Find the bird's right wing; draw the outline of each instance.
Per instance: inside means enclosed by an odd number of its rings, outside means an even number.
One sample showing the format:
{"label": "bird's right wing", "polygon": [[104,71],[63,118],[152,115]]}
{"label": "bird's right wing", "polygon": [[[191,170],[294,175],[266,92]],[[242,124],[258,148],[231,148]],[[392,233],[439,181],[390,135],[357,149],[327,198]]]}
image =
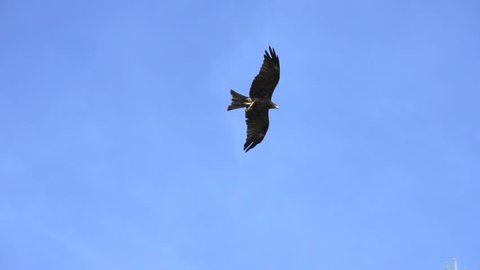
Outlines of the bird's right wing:
{"label": "bird's right wing", "polygon": [[271,99],[274,90],[279,81],[280,77],[280,64],[278,56],[273,48],[269,47],[269,52],[265,51],[263,63],[259,73],[255,78],[251,86],[249,96],[253,98],[266,98]]}

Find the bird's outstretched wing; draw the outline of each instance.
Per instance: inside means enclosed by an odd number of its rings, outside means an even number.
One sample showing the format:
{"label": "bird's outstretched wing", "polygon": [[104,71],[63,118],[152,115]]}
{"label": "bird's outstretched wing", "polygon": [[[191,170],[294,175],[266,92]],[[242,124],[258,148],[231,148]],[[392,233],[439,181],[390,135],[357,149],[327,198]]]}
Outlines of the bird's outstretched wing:
{"label": "bird's outstretched wing", "polygon": [[261,68],[259,74],[255,78],[251,86],[249,96],[253,98],[266,98],[271,99],[274,90],[280,78],[280,64],[278,56],[273,48],[269,47],[269,52],[265,51],[264,60]]}
{"label": "bird's outstretched wing", "polygon": [[264,138],[268,130],[269,126],[269,121],[268,110],[250,110],[246,112],[247,133],[247,137],[246,141],[244,145],[244,151],[247,152],[261,142]]}

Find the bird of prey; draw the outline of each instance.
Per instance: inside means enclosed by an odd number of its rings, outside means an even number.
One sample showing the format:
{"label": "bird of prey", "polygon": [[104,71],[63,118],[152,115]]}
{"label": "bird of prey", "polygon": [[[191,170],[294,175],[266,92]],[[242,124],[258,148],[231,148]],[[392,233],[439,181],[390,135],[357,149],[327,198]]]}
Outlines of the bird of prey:
{"label": "bird of prey", "polygon": [[271,100],[273,92],[280,78],[280,66],[279,59],[274,49],[269,46],[268,51],[265,50],[264,59],[260,71],[253,81],[250,88],[249,97],[244,96],[236,92],[232,89],[230,92],[232,96],[232,102],[228,107],[227,111],[240,108],[246,108],[245,112],[247,128],[247,137],[244,146],[244,151],[247,152],[261,142],[264,138],[269,127],[269,109],[277,109],[280,107]]}

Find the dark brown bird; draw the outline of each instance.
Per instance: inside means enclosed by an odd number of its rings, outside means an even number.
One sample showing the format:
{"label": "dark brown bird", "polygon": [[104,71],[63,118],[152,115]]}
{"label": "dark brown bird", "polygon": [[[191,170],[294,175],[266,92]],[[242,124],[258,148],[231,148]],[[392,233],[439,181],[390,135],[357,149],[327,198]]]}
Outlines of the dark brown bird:
{"label": "dark brown bird", "polygon": [[244,96],[234,91],[233,89],[230,91],[232,96],[232,102],[228,107],[228,111],[240,108],[246,108],[245,112],[247,127],[247,138],[244,147],[244,151],[247,152],[258,144],[264,139],[269,127],[269,109],[277,109],[280,107],[271,100],[273,92],[280,78],[280,66],[279,59],[274,49],[269,46],[268,51],[265,51],[263,63],[259,73],[255,78],[250,88],[249,97]]}

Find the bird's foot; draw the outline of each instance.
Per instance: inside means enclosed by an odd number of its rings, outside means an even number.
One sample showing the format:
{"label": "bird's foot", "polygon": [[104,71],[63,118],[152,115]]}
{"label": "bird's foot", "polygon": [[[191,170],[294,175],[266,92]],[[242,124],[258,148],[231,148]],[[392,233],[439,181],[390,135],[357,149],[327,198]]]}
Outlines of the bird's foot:
{"label": "bird's foot", "polygon": [[248,107],[247,107],[245,111],[247,112],[251,110],[253,106],[254,102],[251,102]]}

